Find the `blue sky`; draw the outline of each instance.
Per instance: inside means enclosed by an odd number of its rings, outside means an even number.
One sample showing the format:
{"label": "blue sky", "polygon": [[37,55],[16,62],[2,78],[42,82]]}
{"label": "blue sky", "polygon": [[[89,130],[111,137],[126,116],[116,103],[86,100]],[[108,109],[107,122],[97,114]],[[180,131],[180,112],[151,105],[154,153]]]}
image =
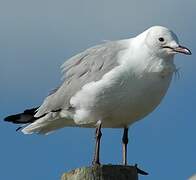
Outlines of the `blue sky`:
{"label": "blue sky", "polygon": [[[196,160],[195,156],[196,148],[196,120],[195,116],[196,98],[195,94],[196,90],[196,62],[195,54],[196,50],[195,37],[196,25],[195,21],[196,15],[196,0],[183,1],[173,0],[150,0],[145,2],[140,0],[106,1],[85,0],[79,1],[58,0],[54,1],[50,0],[1,0],[0,11],[0,82],[1,86],[0,95],[1,104],[0,119],[10,114],[19,112],[26,108],[34,107],[42,103],[43,99],[51,89],[59,85],[61,76],[59,67],[66,59],[90,46],[100,43],[104,40],[114,40],[132,37],[153,25],[162,25],[174,30],[179,37],[181,43],[192,50],[193,56],[176,55],[175,62],[180,69],[180,79],[174,79],[166,96],[159,107],[151,114],[143,120],[131,126],[129,136],[130,140],[128,158],[130,164],[138,163],[139,167],[149,172],[149,176],[140,178],[140,180],[157,180],[174,179],[185,180],[196,172]],[[15,179],[26,180],[45,179],[50,180],[59,179],[62,173],[73,168],[90,165],[94,146],[94,129],[64,128],[49,136],[25,135],[19,132],[15,132],[16,126],[1,121],[0,130],[1,149],[0,154],[0,179],[10,180]],[[101,153],[101,161],[106,164],[110,163],[117,164],[121,162],[121,140],[122,130],[116,129],[104,129],[103,134]]]}

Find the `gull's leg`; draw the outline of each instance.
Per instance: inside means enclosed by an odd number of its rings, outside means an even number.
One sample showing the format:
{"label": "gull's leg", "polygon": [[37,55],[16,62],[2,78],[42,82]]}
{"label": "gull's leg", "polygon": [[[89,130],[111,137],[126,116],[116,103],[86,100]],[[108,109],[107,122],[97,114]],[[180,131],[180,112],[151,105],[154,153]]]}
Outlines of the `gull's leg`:
{"label": "gull's leg", "polygon": [[95,139],[96,137],[95,151],[93,160],[92,164],[95,165],[96,164],[100,164],[99,156],[100,152],[100,140],[102,135],[101,128],[102,124],[100,123],[99,123],[97,128],[96,129],[96,135]]}
{"label": "gull's leg", "polygon": [[128,137],[128,129],[126,126],[124,129],[122,140],[123,155],[123,165],[125,165],[126,167],[127,163],[127,151]]}

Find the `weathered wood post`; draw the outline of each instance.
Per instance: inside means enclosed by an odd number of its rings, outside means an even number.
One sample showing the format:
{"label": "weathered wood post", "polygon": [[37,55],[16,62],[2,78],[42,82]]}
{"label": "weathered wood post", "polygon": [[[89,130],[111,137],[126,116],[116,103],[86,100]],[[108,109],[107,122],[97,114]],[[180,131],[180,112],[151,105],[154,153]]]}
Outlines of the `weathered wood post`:
{"label": "weathered wood post", "polygon": [[[95,165],[97,166],[85,167],[79,168],[63,174],[61,178],[61,180],[138,180],[138,173],[144,172],[137,168],[137,166],[132,166],[114,165]],[[138,172],[138,170],[140,171],[142,172]]]}

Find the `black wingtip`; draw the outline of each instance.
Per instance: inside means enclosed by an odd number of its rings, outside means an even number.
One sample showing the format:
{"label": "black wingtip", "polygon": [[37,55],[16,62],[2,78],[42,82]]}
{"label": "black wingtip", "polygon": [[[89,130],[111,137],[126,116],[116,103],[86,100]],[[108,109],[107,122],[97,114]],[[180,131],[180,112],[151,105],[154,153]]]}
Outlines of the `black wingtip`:
{"label": "black wingtip", "polygon": [[34,114],[35,114],[38,107],[34,107],[36,108],[28,109],[27,109],[22,113],[17,114],[8,116],[4,118],[4,121],[9,122],[11,122],[17,124],[22,124],[31,123],[35,121],[36,119],[35,117],[34,119]]}
{"label": "black wingtip", "polygon": [[22,114],[17,114],[15,115],[11,115],[4,118],[4,121],[9,122],[17,123],[17,119],[20,119],[21,115]]}

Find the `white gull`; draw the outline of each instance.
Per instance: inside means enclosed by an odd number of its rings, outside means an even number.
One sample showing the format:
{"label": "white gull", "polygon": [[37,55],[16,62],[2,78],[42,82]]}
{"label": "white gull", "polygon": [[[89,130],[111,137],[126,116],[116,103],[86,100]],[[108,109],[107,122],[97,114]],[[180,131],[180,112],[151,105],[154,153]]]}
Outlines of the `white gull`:
{"label": "white gull", "polygon": [[178,53],[191,54],[190,50],[180,45],[177,36],[170,30],[161,26],[153,26],[134,38],[116,41],[111,41],[92,47],[77,55],[67,60],[62,66],[62,70],[64,74],[64,81],[62,85],[51,93],[44,101],[42,105],[38,108],[29,109],[19,114],[9,116],[4,120],[16,123],[20,123],[28,125],[22,129],[22,133],[29,134],[34,133],[47,134],[57,129],[68,126],[87,127],[96,127],[97,136],[96,149],[94,163],[99,163],[99,145],[101,134],[101,127],[106,128],[124,128],[123,141],[123,163],[127,165],[127,159],[128,127],[135,122],[143,118],[154,110],[160,103],[167,91],[176,68],[174,61],[174,55]]}

